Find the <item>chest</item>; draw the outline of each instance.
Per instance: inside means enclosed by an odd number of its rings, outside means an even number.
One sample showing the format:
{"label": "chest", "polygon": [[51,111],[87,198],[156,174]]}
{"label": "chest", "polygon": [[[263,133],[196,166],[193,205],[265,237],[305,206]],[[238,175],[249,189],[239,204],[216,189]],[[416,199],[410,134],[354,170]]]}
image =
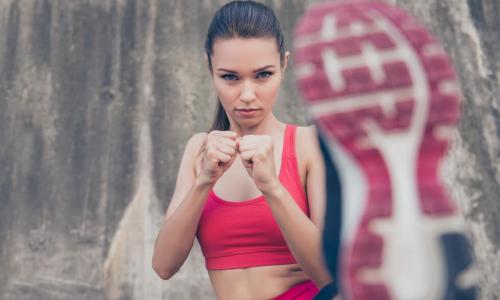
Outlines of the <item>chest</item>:
{"label": "chest", "polygon": [[[219,179],[213,189],[214,191],[219,197],[228,201],[236,202],[240,202],[257,197],[262,194],[255,185],[253,180],[244,166],[239,155],[231,166]],[[282,159],[282,150],[283,146],[282,143],[274,146],[274,157],[275,159],[274,164],[276,175],[280,176],[280,171]]]}

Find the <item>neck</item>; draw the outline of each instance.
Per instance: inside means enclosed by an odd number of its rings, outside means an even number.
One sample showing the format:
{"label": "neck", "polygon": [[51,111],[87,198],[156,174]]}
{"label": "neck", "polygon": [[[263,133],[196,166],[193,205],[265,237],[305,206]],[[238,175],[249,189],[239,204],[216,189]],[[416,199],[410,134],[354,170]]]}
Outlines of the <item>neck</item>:
{"label": "neck", "polygon": [[236,132],[238,136],[251,135],[272,135],[279,134],[283,130],[284,124],[277,120],[272,111],[263,121],[255,125],[256,126],[247,127],[230,120],[230,130]]}

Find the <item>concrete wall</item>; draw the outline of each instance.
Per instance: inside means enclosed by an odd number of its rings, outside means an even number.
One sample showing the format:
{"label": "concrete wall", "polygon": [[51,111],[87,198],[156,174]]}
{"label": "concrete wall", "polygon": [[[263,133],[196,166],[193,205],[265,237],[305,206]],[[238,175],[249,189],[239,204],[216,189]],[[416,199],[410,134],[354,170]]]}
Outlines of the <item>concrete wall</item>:
{"label": "concrete wall", "polygon": [[[161,219],[173,190],[179,159],[186,141],[194,132],[207,130],[215,103],[214,93],[203,59],[203,41],[210,18],[223,1],[140,0],[0,0],[0,299],[209,299],[213,297],[198,245],[179,274],[167,282],[157,279],[150,267],[152,248]],[[500,72],[500,4],[495,0],[401,0],[396,2],[412,11],[434,30],[454,59],[464,91],[464,118],[456,135],[456,142],[443,172],[443,177],[464,209],[478,263],[484,300],[500,297],[500,206],[499,200]],[[284,121],[305,124],[306,120],[294,85],[293,72],[289,69],[276,109],[277,115]],[[284,28],[290,46],[292,28],[309,1],[274,0],[266,2],[275,8]]]}

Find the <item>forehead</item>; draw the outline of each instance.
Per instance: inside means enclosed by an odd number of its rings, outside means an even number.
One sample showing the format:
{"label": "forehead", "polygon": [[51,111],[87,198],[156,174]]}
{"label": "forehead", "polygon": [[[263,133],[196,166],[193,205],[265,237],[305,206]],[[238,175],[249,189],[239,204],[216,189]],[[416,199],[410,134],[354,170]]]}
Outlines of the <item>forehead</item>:
{"label": "forehead", "polygon": [[280,56],[275,38],[269,37],[264,37],[262,38],[232,38],[216,40],[213,46],[212,64],[214,69],[221,68],[225,68],[233,70],[254,69],[267,65],[274,65],[279,66],[280,60]]}

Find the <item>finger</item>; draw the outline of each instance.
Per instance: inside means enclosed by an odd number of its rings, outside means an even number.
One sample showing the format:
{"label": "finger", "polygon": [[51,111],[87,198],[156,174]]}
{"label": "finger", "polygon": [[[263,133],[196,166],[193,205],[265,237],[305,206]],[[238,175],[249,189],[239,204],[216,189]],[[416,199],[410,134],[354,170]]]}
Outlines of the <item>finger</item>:
{"label": "finger", "polygon": [[222,143],[219,143],[215,145],[216,149],[221,152],[226,154],[232,156],[236,153],[236,151],[235,147],[231,147],[227,145]]}
{"label": "finger", "polygon": [[212,131],[206,136],[205,140],[205,144],[208,146],[213,143],[222,140],[227,140],[226,144],[231,144],[231,142],[229,141],[235,142],[236,137],[234,132],[228,134],[227,132],[221,131]]}
{"label": "finger", "polygon": [[251,161],[247,161],[243,160],[242,161],[243,164],[246,169],[252,169],[253,167],[253,163]]}
{"label": "finger", "polygon": [[212,133],[217,136],[222,137],[228,138],[233,140],[237,138],[237,133],[233,131],[213,131],[210,133]]}
{"label": "finger", "polygon": [[227,138],[223,138],[217,137],[219,138],[210,139],[207,143],[207,149],[219,149],[223,150],[224,148],[224,152],[228,153],[231,152],[227,149],[230,148],[236,150],[236,142],[233,140]]}
{"label": "finger", "polygon": [[252,161],[253,153],[253,151],[243,151],[245,152],[241,152],[240,155],[241,159],[245,161]]}
{"label": "finger", "polygon": [[259,141],[253,141],[249,140],[243,141],[243,140],[238,144],[238,148],[240,152],[252,150],[256,149],[261,145],[257,142]]}
{"label": "finger", "polygon": [[222,152],[212,148],[208,150],[206,155],[208,160],[212,162],[212,163],[227,162],[231,159],[231,156]]}
{"label": "finger", "polygon": [[232,157],[231,155],[231,160],[225,164],[225,169],[229,168],[233,163],[237,156],[238,155],[233,155]]}
{"label": "finger", "polygon": [[240,139],[243,141],[248,141],[248,142],[252,141],[256,141],[260,143],[272,142],[273,140],[273,138],[271,136],[267,135],[245,135]]}
{"label": "finger", "polygon": [[219,162],[224,163],[226,163],[232,160],[232,156],[226,154],[221,152],[219,152],[217,156]]}
{"label": "finger", "polygon": [[243,164],[245,168],[250,169],[248,168],[253,168],[253,163],[251,157],[252,156],[243,155],[243,157],[240,153],[240,157]]}
{"label": "finger", "polygon": [[254,135],[251,134],[247,135],[242,136],[242,138],[240,139],[245,140],[253,140],[257,138],[257,140],[260,136],[261,138],[261,135]]}
{"label": "finger", "polygon": [[218,142],[228,146],[232,148],[236,149],[237,145],[237,141],[232,139],[226,138],[221,138],[217,140]]}
{"label": "finger", "polygon": [[273,143],[271,138],[264,136],[262,136],[258,139],[256,139],[244,141],[240,142],[238,150],[240,151],[240,152],[253,150],[254,151],[259,151],[263,153],[266,153],[272,151],[274,147]]}

